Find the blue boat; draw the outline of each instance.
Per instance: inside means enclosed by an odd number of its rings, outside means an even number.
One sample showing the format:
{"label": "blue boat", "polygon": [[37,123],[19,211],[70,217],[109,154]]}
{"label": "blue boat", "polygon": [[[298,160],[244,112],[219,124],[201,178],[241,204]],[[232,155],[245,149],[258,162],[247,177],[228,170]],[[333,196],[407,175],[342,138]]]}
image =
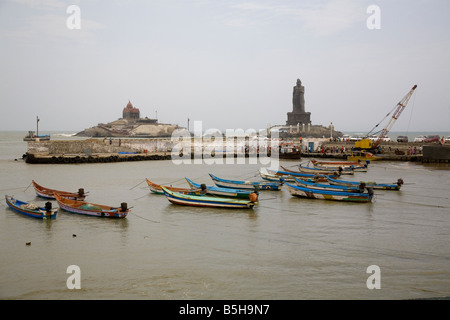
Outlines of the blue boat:
{"label": "blue boat", "polygon": [[257,182],[250,181],[230,180],[219,178],[211,174],[209,174],[212,179],[216,185],[216,186],[226,188],[238,189],[253,190],[265,190],[280,191],[282,187],[283,183],[281,182],[271,182],[267,181]]}
{"label": "blue boat", "polygon": [[11,196],[5,195],[6,202],[11,209],[20,214],[31,217],[41,219],[55,219],[56,217],[58,208],[52,208],[52,202],[47,202],[44,207],[39,207],[38,205],[31,203],[19,200]]}
{"label": "blue boat", "polygon": [[336,172],[341,175],[344,174],[348,175],[352,175],[354,174],[354,170],[353,169],[348,167],[344,168],[340,167],[336,169],[333,168],[323,167],[314,166],[316,167],[310,167],[299,165],[298,164],[299,171],[303,173],[316,173],[330,175],[335,173]]}
{"label": "blue boat", "polygon": [[373,190],[369,188],[368,193],[348,192],[339,191],[321,190],[303,187],[286,183],[286,184],[291,195],[302,198],[318,199],[331,200],[353,202],[366,203],[371,201],[373,197]]}
{"label": "blue boat", "polygon": [[399,178],[396,183],[378,183],[370,181],[364,182],[348,181],[344,180],[334,179],[328,176],[328,180],[330,184],[344,186],[354,186],[363,183],[367,186],[365,187],[370,187],[374,189],[383,190],[400,190],[401,187],[404,183],[403,179]]}
{"label": "blue boat", "polygon": [[305,187],[313,189],[324,190],[334,191],[355,192],[364,192],[365,186],[364,184],[355,185],[349,186],[344,186],[328,184],[324,184],[313,182],[303,180],[295,178],[294,178],[297,186]]}
{"label": "blue boat", "polygon": [[204,184],[198,184],[187,178],[185,178],[192,189],[199,189],[204,190],[207,194],[211,194],[211,195],[228,197],[249,199],[250,196],[254,191],[238,189],[226,188],[214,186],[207,186]]}
{"label": "blue boat", "polygon": [[[287,169],[282,167],[285,171],[279,170],[275,170],[267,169],[268,172],[274,175],[285,177],[296,177],[300,179],[313,179],[314,181],[321,182],[328,182],[327,177],[332,175],[327,175],[315,173],[315,174],[310,173],[306,173],[291,171],[292,170],[287,171]],[[333,175],[334,176],[338,177],[336,176],[338,175]]]}

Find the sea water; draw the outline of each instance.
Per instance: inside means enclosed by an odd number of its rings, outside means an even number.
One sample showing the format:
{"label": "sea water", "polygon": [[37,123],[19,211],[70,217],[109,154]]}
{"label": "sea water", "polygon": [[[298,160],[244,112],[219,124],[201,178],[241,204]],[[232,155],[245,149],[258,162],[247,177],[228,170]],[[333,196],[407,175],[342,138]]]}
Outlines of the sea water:
{"label": "sea water", "polygon": [[[405,183],[400,191],[376,191],[372,203],[346,203],[334,201],[292,198],[285,185],[281,191],[261,191],[259,205],[250,210],[200,208],[172,205],[164,195],[151,194],[144,178],[159,184],[188,187],[185,176],[197,182],[213,185],[208,173],[224,178],[261,181],[258,174],[259,164],[198,165],[190,164],[175,165],[172,161],[150,161],[111,163],[46,165],[26,164],[20,157],[27,151],[22,133],[2,132],[0,136],[0,187],[2,195],[0,202],[0,299],[145,299],[158,300],[181,299],[207,300],[212,299],[397,299],[438,298],[450,296],[450,249],[449,244],[450,222],[450,166],[441,164],[436,165],[407,162],[372,162],[367,173],[357,173],[344,179],[359,181],[395,182],[401,177]],[[46,221],[21,216],[7,207],[3,195],[13,195],[19,199],[39,203],[46,201],[36,197],[31,183],[32,179],[45,187],[76,192],[81,187],[88,193],[87,202],[116,206],[125,201],[132,210],[125,219],[109,219],[72,214],[59,209],[57,219]],[[70,286],[73,266],[77,266],[79,290]],[[281,161],[281,165],[293,169],[301,160]]]}

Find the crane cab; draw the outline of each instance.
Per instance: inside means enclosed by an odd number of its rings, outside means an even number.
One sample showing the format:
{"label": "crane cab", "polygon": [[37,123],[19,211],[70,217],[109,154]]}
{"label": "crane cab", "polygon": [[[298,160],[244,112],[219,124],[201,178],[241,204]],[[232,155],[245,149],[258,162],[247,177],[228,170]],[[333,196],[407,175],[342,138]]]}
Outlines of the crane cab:
{"label": "crane cab", "polygon": [[374,145],[374,142],[372,140],[368,139],[362,139],[360,140],[355,142],[355,143],[354,147],[360,149],[372,149]]}

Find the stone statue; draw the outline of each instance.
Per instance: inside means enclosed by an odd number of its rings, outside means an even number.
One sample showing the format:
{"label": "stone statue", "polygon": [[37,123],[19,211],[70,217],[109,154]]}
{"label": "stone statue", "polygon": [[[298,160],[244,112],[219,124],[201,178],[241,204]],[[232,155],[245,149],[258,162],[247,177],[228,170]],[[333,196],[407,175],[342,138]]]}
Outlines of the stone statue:
{"label": "stone statue", "polygon": [[305,106],[304,91],[305,93],[304,87],[301,82],[300,79],[297,79],[297,84],[293,88],[293,112],[296,113],[305,113]]}
{"label": "stone statue", "polygon": [[310,118],[311,112],[305,112],[305,100],[304,96],[305,90],[299,78],[297,81],[296,86],[293,87],[293,99],[292,97],[293,108],[292,112],[287,112],[288,119],[286,123],[288,125],[292,125],[292,126],[309,124],[311,123]]}

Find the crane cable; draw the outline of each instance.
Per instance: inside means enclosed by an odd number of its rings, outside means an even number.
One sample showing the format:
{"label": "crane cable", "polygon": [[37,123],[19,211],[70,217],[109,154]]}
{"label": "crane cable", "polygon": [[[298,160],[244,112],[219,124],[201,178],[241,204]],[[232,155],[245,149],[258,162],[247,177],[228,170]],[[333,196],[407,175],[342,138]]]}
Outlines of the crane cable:
{"label": "crane cable", "polygon": [[[385,119],[391,115],[393,111],[397,108],[398,104],[396,104],[390,112],[379,122],[367,133],[367,136],[369,136],[375,128],[377,128]],[[375,134],[379,133],[383,130],[380,130],[374,133]]]}

